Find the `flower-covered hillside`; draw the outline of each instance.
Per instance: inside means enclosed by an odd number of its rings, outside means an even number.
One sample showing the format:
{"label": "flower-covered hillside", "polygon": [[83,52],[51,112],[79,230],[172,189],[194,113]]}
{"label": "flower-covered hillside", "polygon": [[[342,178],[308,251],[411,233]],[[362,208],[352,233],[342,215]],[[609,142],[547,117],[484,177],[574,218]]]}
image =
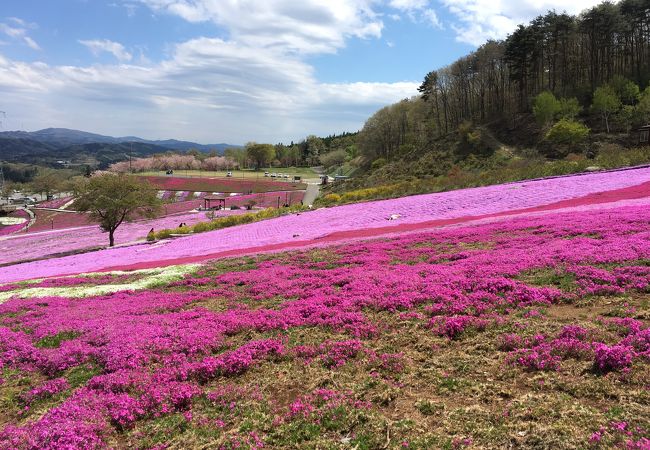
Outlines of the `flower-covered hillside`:
{"label": "flower-covered hillside", "polygon": [[[180,263],[201,261],[230,253],[242,254],[319,244],[328,241],[429,228],[440,225],[499,216],[568,207],[601,205],[618,201],[650,202],[650,166],[622,171],[585,174],[421,195],[320,209],[306,213],[286,215],[275,219],[203,233],[157,244],[147,248],[137,246],[109,249],[104,251],[0,268],[0,282],[120,268],[147,268]],[[21,253],[27,248],[39,248],[26,242],[0,242],[0,260],[3,254]],[[77,238],[60,239],[56,242],[63,252],[68,246],[78,248]],[[122,239],[118,233],[128,229],[126,225],[117,230],[117,240]],[[386,221],[392,216],[398,219],[393,221]]]}
{"label": "flower-covered hillside", "polygon": [[499,448],[510,447],[567,448],[647,448],[650,425],[650,306],[650,211],[645,207],[628,207],[512,220],[304,251],[212,262],[178,280],[148,290],[82,298],[54,297],[10,300],[0,306],[0,361],[3,369],[0,400],[0,448],[175,448]]}

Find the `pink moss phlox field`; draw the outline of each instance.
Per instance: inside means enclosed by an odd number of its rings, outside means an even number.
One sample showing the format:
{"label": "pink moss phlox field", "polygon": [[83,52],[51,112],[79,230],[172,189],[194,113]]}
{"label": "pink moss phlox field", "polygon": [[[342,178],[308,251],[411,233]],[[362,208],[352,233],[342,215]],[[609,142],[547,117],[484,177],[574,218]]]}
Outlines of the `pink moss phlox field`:
{"label": "pink moss phlox field", "polygon": [[[422,195],[321,209],[299,215],[293,214],[269,220],[185,237],[145,250],[137,246],[105,250],[97,253],[72,256],[0,268],[0,282],[19,281],[29,276],[33,278],[94,271],[114,267],[210,254],[254,247],[320,239],[331,233],[378,228],[396,224],[414,224],[434,220],[486,215],[539,206],[600,192],[640,185],[650,180],[650,168],[640,168],[632,170],[556,178]],[[90,233],[78,233],[74,235],[45,235],[37,241],[0,241],[0,263],[23,260],[40,255],[34,249],[50,254],[75,249],[105,244],[106,236],[95,229]],[[119,243],[142,239],[150,229],[173,228],[183,221],[190,224],[206,218],[202,215],[187,218],[179,217],[169,223],[143,222],[141,226],[123,226],[118,229],[116,238]],[[399,219],[394,222],[385,220],[392,214],[400,214]],[[56,243],[56,250],[49,248]]]}
{"label": "pink moss phlox field", "polygon": [[68,196],[66,197],[62,197],[47,201],[39,203],[38,206],[40,208],[49,208],[56,209],[60,208],[72,200],[72,197]]}
{"label": "pink moss phlox field", "polygon": [[9,217],[13,217],[21,219],[24,219],[24,222],[11,225],[0,225],[0,236],[4,236],[19,232],[25,228],[29,223],[30,217],[28,213],[23,210],[18,210],[11,213]]}
{"label": "pink moss phlox field", "polygon": [[[494,344],[505,367],[515,371],[560,370],[572,359],[593,368],[593,376],[625,373],[649,362],[650,333],[642,321],[629,317],[603,318],[588,329],[570,324],[546,335],[527,335],[523,315],[589,294],[594,286],[616,286],[614,293],[648,292],[647,262],[650,258],[650,211],[642,206],[610,210],[559,214],[429,232],[268,257],[238,271],[211,272],[210,265],[167,288],[83,298],[12,299],[0,306],[0,367],[36,374],[47,379],[40,389],[61,399],[43,415],[26,420],[21,426],[7,426],[0,433],[0,448],[104,448],[114,438],[146,421],[176,413],[192,420],[192,406],[196,400],[222,401],[213,384],[238,378],[253,368],[286,361],[313,362],[335,372],[360,363],[378,371],[399,371],[403,362],[401,354],[373,352],[369,349],[385,328],[378,316],[411,321],[440,342],[450,343],[493,329],[504,331]],[[288,410],[278,420],[317,420],[343,404],[349,408],[371,408],[348,393],[320,390],[292,399]],[[307,345],[290,345],[292,331],[334,332],[337,336]],[[86,367],[95,370],[88,381],[72,390],[61,381],[72,370]],[[538,280],[560,280],[550,287]],[[245,438],[263,442],[264,435]]]}
{"label": "pink moss phlox field", "polygon": [[[107,235],[96,225],[89,225],[85,220],[80,227],[69,229],[62,229],[50,231],[43,231],[32,234],[31,228],[28,234],[18,233],[14,234],[10,239],[0,241],[0,264],[42,257],[59,253],[91,248],[99,246],[103,247],[107,246]],[[122,224],[115,233],[117,244],[133,243],[144,239],[151,228],[156,230],[177,228],[180,223],[191,225],[208,220],[205,212],[188,212],[176,215],[171,215],[150,220],[145,220]],[[247,211],[226,211],[216,211],[216,217],[245,213]],[[61,213],[65,214],[64,218],[75,214]]]}

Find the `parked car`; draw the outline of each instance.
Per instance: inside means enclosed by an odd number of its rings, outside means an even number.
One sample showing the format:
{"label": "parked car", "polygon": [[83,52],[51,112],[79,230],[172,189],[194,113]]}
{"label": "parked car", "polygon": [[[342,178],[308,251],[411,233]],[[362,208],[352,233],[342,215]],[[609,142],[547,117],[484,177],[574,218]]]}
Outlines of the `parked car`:
{"label": "parked car", "polygon": [[36,200],[36,199],[28,197],[24,197],[22,198],[12,199],[12,203],[14,204],[18,204],[31,205],[35,204]]}
{"label": "parked car", "polygon": [[267,171],[264,172],[264,177],[269,177],[270,175],[271,174]]}
{"label": "parked car", "polygon": [[272,173],[271,176],[272,178],[276,178],[277,176],[277,174],[276,173]]}
{"label": "parked car", "polygon": [[228,171],[226,175],[228,177],[232,177],[233,175],[231,171]]}
{"label": "parked car", "polygon": [[283,174],[283,178],[288,179],[289,177],[289,175],[287,174]]}

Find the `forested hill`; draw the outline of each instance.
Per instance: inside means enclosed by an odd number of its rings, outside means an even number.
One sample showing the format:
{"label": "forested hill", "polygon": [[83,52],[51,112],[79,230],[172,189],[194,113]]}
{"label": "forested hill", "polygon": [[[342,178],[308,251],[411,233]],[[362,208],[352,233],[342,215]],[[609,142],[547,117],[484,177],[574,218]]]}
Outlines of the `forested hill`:
{"label": "forested hill", "polygon": [[650,121],[650,2],[641,0],[625,0],[615,4],[606,2],[587,10],[577,16],[552,11],[520,26],[504,40],[488,42],[448,66],[428,72],[419,88],[421,95],[383,108],[370,118],[356,138],[356,179],[334,189],[340,191],[441,176],[462,172],[478,177],[482,170],[496,170],[526,163],[540,164],[569,160],[578,168],[596,165],[617,165],[642,161],[645,154],[616,162],[610,159],[631,152],[639,140],[635,130]]}
{"label": "forested hill", "polygon": [[646,87],[650,78],[650,2],[638,0],[626,0],[617,4],[603,3],[577,16],[550,12],[535,19],[527,25],[521,25],[504,41],[490,41],[469,55],[440,70],[429,72],[420,88],[423,96],[432,107],[439,133],[448,132],[466,120],[481,122],[530,110],[532,97],[546,90],[565,98],[575,97],[582,106],[590,106],[595,89],[608,83],[622,95],[624,104],[635,104],[634,93],[626,92],[621,78],[629,79],[639,86]]}

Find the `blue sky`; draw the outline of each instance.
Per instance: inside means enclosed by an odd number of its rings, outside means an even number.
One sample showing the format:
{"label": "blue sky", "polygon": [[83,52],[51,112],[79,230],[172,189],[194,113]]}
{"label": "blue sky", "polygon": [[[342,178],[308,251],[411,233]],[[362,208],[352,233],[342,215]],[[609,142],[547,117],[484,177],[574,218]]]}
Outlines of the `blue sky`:
{"label": "blue sky", "polygon": [[323,135],[360,129],[368,116],[385,105],[417,94],[416,88],[428,70],[439,68],[467,53],[489,38],[503,38],[519,23],[551,9],[576,13],[598,2],[578,0],[569,6],[558,0],[523,0],[516,3],[497,0],[140,0],[3,0],[0,9],[0,107],[3,130],[66,127],[113,135],[136,135],[148,138],[180,138],[204,143],[215,142],[243,143],[251,140],[273,142],[297,140],[309,134]]}

